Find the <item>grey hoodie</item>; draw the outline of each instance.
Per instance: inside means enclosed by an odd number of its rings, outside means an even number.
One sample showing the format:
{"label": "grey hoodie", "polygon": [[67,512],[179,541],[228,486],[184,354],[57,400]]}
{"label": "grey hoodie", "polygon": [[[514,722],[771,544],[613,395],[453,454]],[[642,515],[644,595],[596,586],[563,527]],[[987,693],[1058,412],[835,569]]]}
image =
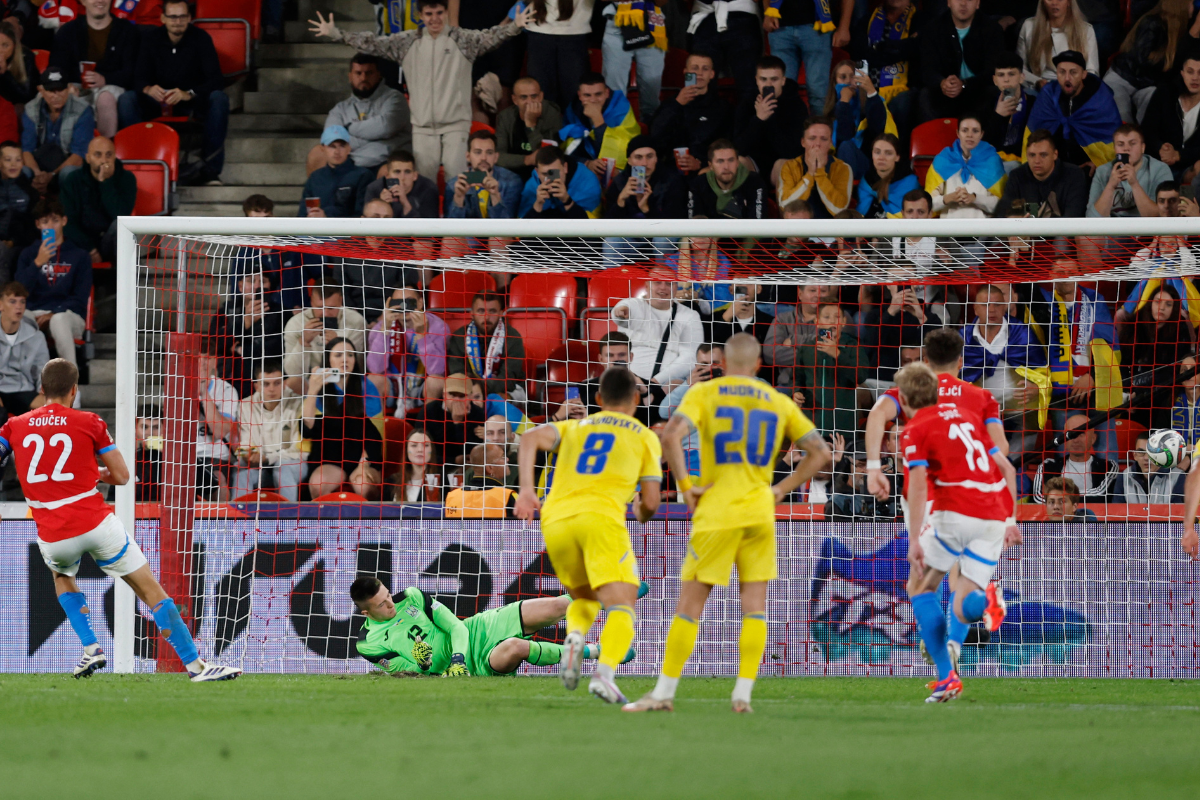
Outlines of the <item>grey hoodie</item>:
{"label": "grey hoodie", "polygon": [[411,150],[412,136],[409,105],[403,94],[381,82],[370,96],[361,99],[353,94],[333,107],[326,118],[325,127],[336,125],[345,126],[351,136],[351,158],[356,166],[373,170],[384,162],[390,152],[400,149]]}
{"label": "grey hoodie", "polygon": [[0,330],[0,393],[35,391],[39,389],[41,371],[49,359],[48,345],[32,316],[26,313],[17,331],[15,341],[10,344],[8,335]]}

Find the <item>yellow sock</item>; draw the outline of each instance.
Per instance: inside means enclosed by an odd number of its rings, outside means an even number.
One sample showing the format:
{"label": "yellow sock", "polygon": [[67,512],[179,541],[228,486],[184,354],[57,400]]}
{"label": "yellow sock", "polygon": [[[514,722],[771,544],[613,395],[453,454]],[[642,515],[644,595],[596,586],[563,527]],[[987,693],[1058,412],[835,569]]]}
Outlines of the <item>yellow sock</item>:
{"label": "yellow sock", "polygon": [[688,617],[677,614],[671,623],[667,637],[662,669],[662,674],[669,678],[678,679],[695,646],[698,634],[698,622]]}
{"label": "yellow sock", "polygon": [[755,680],[764,655],[768,630],[765,614],[750,614],[743,617],[741,631],[739,639],[739,668],[738,677],[744,679]]}
{"label": "yellow sock", "polygon": [[600,664],[616,669],[624,658],[635,637],[635,612],[632,607],[625,605],[616,605],[608,608],[608,615],[599,640],[601,648]]}
{"label": "yellow sock", "polygon": [[575,632],[585,635],[591,627],[602,608],[602,604],[598,600],[575,599],[569,604],[566,615],[567,629],[568,634]]}

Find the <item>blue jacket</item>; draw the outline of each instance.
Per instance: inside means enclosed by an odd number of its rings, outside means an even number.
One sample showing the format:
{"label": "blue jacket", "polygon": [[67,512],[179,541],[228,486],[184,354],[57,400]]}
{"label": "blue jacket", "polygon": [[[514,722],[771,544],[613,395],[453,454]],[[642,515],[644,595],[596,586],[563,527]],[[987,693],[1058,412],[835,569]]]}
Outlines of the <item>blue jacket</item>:
{"label": "blue jacket", "polygon": [[1200,439],[1200,401],[1193,406],[1189,403],[1186,393],[1182,392],[1177,397],[1172,409],[1171,420],[1171,428],[1182,436],[1186,443],[1189,454]]}
{"label": "blue jacket", "polygon": [[[570,162],[567,188],[568,194],[578,207],[590,217],[594,218],[599,214],[602,192],[599,180],[591,170],[576,162]],[[540,179],[536,169],[523,188],[519,210],[519,217],[524,218],[530,216],[536,197]],[[543,212],[562,209],[562,202],[550,197],[543,206]]]}
{"label": "blue jacket", "polygon": [[30,311],[41,310],[58,313],[69,309],[85,319],[93,281],[92,261],[88,252],[68,241],[64,241],[59,248],[56,258],[43,267],[38,267],[34,262],[41,245],[40,239],[22,251],[18,259],[15,280],[25,286],[30,292],[26,305]]}
{"label": "blue jacket", "polygon": [[297,216],[308,216],[304,198],[316,197],[320,199],[322,208],[327,217],[361,217],[366,189],[374,175],[368,170],[356,166],[348,159],[344,163],[335,167],[326,166],[314,171],[306,181]]}
{"label": "blue jacket", "polygon": [[964,327],[962,334],[964,341],[962,380],[973,383],[983,377],[992,375],[1001,358],[1011,367],[1046,367],[1046,358],[1045,349],[1039,344],[1027,325],[1018,321],[1012,317],[1008,317],[1008,342],[1002,354],[993,354],[984,349],[974,338],[976,322],[972,322]]}
{"label": "blue jacket", "polygon": [[[523,190],[521,178],[515,173],[505,168],[497,166],[493,169],[493,174],[500,186],[501,203],[492,206],[489,201],[487,218],[496,219],[507,219],[516,218]],[[454,180],[447,180],[445,189],[444,214],[446,218],[461,219],[478,219],[483,218],[480,205],[478,188],[469,188],[463,206],[458,208],[454,203]]]}

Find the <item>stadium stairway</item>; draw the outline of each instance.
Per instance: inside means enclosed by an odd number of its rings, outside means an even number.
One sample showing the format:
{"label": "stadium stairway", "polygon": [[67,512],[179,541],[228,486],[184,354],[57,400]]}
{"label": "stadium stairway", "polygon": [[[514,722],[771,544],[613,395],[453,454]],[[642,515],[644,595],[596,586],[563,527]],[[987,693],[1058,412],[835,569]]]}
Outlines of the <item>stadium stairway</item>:
{"label": "stadium stairway", "polygon": [[332,11],[340,28],[349,31],[374,31],[373,5],[362,0],[299,0],[297,19],[285,21],[285,43],[260,45],[257,51],[256,89],[244,93],[242,112],[231,115],[222,186],[181,187],[178,215],[211,216],[242,216],[241,203],[251,194],[263,193],[275,203],[276,216],[295,216],[306,177],[305,162],[308,152],[317,141],[329,108],[349,95],[348,65],[354,51],[347,46],[318,39],[308,32],[307,19],[314,17],[314,10]]}

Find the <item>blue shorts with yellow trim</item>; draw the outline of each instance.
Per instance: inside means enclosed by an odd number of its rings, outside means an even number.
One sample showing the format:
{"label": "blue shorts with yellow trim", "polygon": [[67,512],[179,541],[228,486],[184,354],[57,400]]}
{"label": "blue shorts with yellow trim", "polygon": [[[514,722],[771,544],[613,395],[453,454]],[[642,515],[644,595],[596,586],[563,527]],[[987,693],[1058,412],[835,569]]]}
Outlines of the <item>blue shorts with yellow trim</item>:
{"label": "blue shorts with yellow trim", "polygon": [[542,523],[542,530],[549,558],[560,581],[567,588],[590,586],[594,588],[615,582],[638,585],[640,581],[636,559],[625,524],[609,516],[594,512],[584,512],[567,518]]}
{"label": "blue shorts with yellow trim", "polygon": [[692,580],[711,585],[728,585],[733,564],[738,566],[739,581],[744,583],[774,580],[778,576],[775,525],[774,521],[736,528],[703,530],[692,533],[681,571],[681,580]]}

